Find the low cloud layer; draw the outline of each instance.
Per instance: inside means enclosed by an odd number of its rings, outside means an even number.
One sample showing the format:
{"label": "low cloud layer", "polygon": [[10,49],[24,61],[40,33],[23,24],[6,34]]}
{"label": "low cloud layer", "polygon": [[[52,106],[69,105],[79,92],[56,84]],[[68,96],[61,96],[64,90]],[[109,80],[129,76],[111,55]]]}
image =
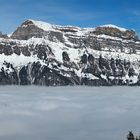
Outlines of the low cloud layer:
{"label": "low cloud layer", "polygon": [[139,124],[140,112],[139,114],[140,102],[139,104],[140,97],[139,92],[140,88],[120,87],[58,87],[54,88],[50,87],[35,87],[33,86],[25,87],[7,86],[0,88],[0,139],[5,140],[47,140],[94,140],[92,139],[101,140],[116,140],[121,139],[125,140],[127,132],[130,130],[137,132],[139,131]]}

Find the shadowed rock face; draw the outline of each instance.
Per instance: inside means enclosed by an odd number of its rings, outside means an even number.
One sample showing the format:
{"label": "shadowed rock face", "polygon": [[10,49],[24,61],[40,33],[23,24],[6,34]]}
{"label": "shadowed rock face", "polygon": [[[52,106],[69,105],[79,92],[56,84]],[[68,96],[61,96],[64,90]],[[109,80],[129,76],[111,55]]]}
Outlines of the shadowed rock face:
{"label": "shadowed rock face", "polygon": [[60,72],[57,71],[49,68],[47,66],[43,66],[39,63],[41,62],[35,62],[26,66],[21,67],[21,68],[18,72],[16,68],[14,68],[12,64],[6,62],[2,65],[6,67],[7,68],[2,67],[0,74],[0,85],[11,85],[9,84],[16,85],[32,85],[30,84],[39,85],[54,86],[58,85],[56,86],[72,85],[76,84],[79,79],[78,80],[78,76],[76,80],[74,80],[71,76],[71,78],[63,76]]}
{"label": "shadowed rock face", "polygon": [[[38,85],[54,86],[59,85],[85,85],[96,86],[103,85],[101,86],[122,85],[140,85],[140,56],[139,52],[140,48],[140,42],[135,32],[130,30],[121,31],[119,28],[109,27],[98,27],[94,29],[81,29],[77,27],[72,27],[52,26],[53,29],[45,30],[36,25],[33,21],[27,19],[22,25],[18,27],[16,31],[12,34],[11,39],[4,39],[6,37],[2,36],[3,39],[0,41],[0,81],[0,85],[12,84],[21,85],[29,85],[33,84]],[[16,61],[20,59],[20,63],[18,62],[19,65],[16,65]],[[17,58],[12,61],[13,57],[10,56],[13,56]],[[137,58],[135,62],[132,58]]]}
{"label": "shadowed rock face", "polygon": [[[100,57],[100,58],[95,60],[94,62],[86,59],[86,61],[81,59],[81,65],[85,65],[90,62],[92,62],[85,67],[81,67],[82,72],[84,75],[84,77],[78,77],[74,71],[69,69],[68,71],[59,69],[59,64],[53,65],[52,69],[47,66],[42,65],[40,62],[29,63],[25,66],[22,66],[19,70],[11,64],[6,62],[3,63],[3,67],[1,68],[0,77],[0,84],[3,85],[9,84],[28,85],[34,84],[37,85],[45,85],[49,86],[60,85],[87,85],[96,86],[103,85],[101,86],[121,85],[139,85],[139,83],[140,79],[138,79],[137,83],[133,84],[134,83],[130,80],[124,81],[122,77],[125,77],[127,73],[129,78],[137,75],[135,70],[132,66],[131,68],[131,63],[129,62],[122,61],[118,59],[116,60],[113,59],[109,60],[104,59]],[[64,61],[64,64],[60,64],[66,67],[74,67],[75,64],[66,64]],[[97,77],[94,80],[87,77],[88,74],[92,74]],[[72,75],[67,77],[67,73],[68,74]],[[106,76],[106,78],[103,77]]]}

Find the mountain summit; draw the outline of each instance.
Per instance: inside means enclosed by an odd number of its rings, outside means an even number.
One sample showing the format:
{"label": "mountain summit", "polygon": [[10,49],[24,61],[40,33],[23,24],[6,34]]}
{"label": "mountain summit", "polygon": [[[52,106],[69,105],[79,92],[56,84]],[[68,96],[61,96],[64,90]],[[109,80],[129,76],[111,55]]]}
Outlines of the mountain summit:
{"label": "mountain summit", "polygon": [[13,33],[9,38],[1,33],[0,34],[0,84],[32,85],[30,84],[39,85],[45,85],[49,86],[62,85],[86,85],[97,86],[102,85],[106,86],[115,85],[140,85],[140,63],[139,65],[140,57],[140,41],[135,31],[126,29],[113,25],[105,25],[94,28],[83,28],[72,26],[67,26],[53,25],[41,21],[27,20],[20,25]]}

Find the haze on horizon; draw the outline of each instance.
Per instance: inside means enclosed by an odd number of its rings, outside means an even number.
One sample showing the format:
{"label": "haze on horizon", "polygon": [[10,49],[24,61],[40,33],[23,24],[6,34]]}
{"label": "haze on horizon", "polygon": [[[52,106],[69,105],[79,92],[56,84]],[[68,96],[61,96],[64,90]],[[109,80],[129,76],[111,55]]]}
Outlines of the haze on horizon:
{"label": "haze on horizon", "polygon": [[1,0],[0,3],[0,15],[1,19],[0,26],[0,30],[4,33],[10,33],[14,31],[22,22],[28,19],[40,20],[43,21],[55,24],[66,25],[73,25],[83,27],[93,27],[106,24],[112,24],[130,29],[134,29],[139,35],[140,33],[139,25],[140,23],[140,6],[139,8],[140,1],[138,0],[104,0],[67,0],[33,0]]}

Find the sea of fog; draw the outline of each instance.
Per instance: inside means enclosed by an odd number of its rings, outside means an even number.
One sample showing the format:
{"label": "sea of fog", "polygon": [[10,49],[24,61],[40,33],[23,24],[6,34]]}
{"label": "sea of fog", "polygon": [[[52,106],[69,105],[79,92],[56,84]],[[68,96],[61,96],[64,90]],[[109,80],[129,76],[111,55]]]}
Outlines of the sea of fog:
{"label": "sea of fog", "polygon": [[49,87],[27,86],[1,86],[0,89],[0,140],[126,140],[126,136],[129,130],[133,131],[138,135],[140,131],[140,87]]}

